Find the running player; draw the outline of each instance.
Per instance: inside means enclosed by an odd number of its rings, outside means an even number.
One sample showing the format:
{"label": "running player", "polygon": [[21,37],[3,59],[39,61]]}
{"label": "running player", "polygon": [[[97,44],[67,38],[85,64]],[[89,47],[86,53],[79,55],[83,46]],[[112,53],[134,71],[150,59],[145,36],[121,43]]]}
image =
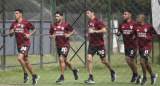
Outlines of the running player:
{"label": "running player", "polygon": [[[15,32],[15,35],[17,44],[17,48],[19,53],[18,54],[18,60],[20,63],[24,72],[24,83],[28,82],[29,81],[29,77],[27,73],[26,68],[27,66],[27,68],[31,74],[33,78],[32,81],[33,79],[33,83],[32,83],[33,85],[37,84],[37,80],[38,80],[40,76],[39,76],[34,73],[30,63],[29,62],[28,57],[28,53],[30,45],[30,41],[29,39],[36,31],[35,27],[31,24],[32,23],[24,19],[23,19],[22,15],[23,17],[23,11],[20,9],[16,9],[14,14],[15,16],[16,21],[13,22],[10,28],[10,37],[12,37]],[[33,30],[30,34],[29,32],[30,28],[32,30]]]}
{"label": "running player", "polygon": [[155,30],[152,25],[146,23],[145,20],[145,15],[142,14],[138,15],[137,20],[137,21],[139,25],[135,30],[136,33],[136,37],[134,34],[133,38],[134,40],[137,36],[138,39],[139,51],[141,57],[140,62],[142,67],[143,73],[143,79],[141,84],[144,85],[146,85],[147,80],[146,73],[146,68],[150,74],[151,78],[151,83],[152,85],[155,84],[157,76],[158,76],[157,74],[153,74],[151,67],[149,64],[148,59],[148,55],[150,54],[152,47],[152,40],[157,36],[157,32]]}
{"label": "running player", "polygon": [[111,81],[114,82],[116,78],[116,74],[114,70],[112,68],[109,62],[106,60],[105,55],[105,50],[104,46],[103,33],[107,32],[106,31],[105,25],[103,24],[101,20],[96,17],[95,18],[94,12],[90,9],[88,9],[86,13],[87,13],[87,15],[90,20],[88,23],[89,31],[89,38],[90,38],[88,50],[88,56],[87,60],[89,73],[89,77],[88,80],[83,81],[86,83],[94,83],[93,75],[92,70],[92,59],[96,52],[100,57],[102,62],[102,63],[106,65],[109,69],[111,73]]}
{"label": "running player", "polygon": [[135,56],[138,46],[137,40],[135,38],[133,41],[132,36],[133,34],[130,32],[134,31],[134,30],[137,26],[138,24],[134,21],[131,19],[132,15],[131,11],[127,10],[128,11],[124,11],[123,18],[124,16],[124,19],[120,24],[118,28],[117,36],[120,36],[121,34],[123,35],[123,39],[125,48],[125,59],[131,69],[133,73],[133,75],[131,81],[131,82],[135,82],[135,80],[138,85],[141,81],[141,77],[138,73],[137,71],[137,67],[135,61]]}
{"label": "running player", "polygon": [[78,78],[79,69],[75,69],[67,59],[67,57],[69,50],[70,45],[69,38],[71,36],[75,34],[75,32],[71,25],[67,23],[62,21],[63,17],[63,13],[59,11],[57,11],[55,15],[56,23],[52,24],[50,30],[50,38],[54,38],[56,41],[56,45],[58,54],[60,58],[61,74],[60,78],[55,82],[58,83],[63,83],[64,81],[64,75],[65,65],[67,65],[73,72],[75,79],[76,81]]}

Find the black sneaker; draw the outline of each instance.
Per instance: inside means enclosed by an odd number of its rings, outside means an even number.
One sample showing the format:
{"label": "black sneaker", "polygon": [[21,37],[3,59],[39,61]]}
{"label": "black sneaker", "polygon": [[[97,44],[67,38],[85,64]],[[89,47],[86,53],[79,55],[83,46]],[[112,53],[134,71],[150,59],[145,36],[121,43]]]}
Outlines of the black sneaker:
{"label": "black sneaker", "polygon": [[78,80],[79,69],[75,69],[74,71],[73,69],[73,73],[76,81],[77,80]]}
{"label": "black sneaker", "polygon": [[94,83],[94,79],[90,77],[89,76],[88,80],[83,81],[86,83]]}
{"label": "black sneaker", "polygon": [[111,72],[111,80],[113,83],[116,79],[116,74],[114,70]]}
{"label": "black sneaker", "polygon": [[64,82],[64,78],[61,74],[60,78],[55,82],[58,83],[63,83]]}
{"label": "black sneaker", "polygon": [[29,81],[29,77],[27,73],[24,73],[24,83],[27,83]]}
{"label": "black sneaker", "polygon": [[151,84],[154,85],[156,81],[157,76],[159,75],[157,74],[153,74],[151,77]]}
{"label": "black sneaker", "polygon": [[141,83],[141,85],[146,85],[147,79],[146,77],[143,77],[143,79]]}
{"label": "black sneaker", "polygon": [[138,73],[137,75],[133,75],[131,81],[132,83],[136,81],[138,77]]}
{"label": "black sneaker", "polygon": [[33,83],[31,84],[36,85],[38,80],[39,80],[40,76],[39,76],[35,74],[34,76],[33,74],[33,80],[32,78],[33,82]]}
{"label": "black sneaker", "polygon": [[138,77],[136,81],[136,84],[140,84],[141,82],[141,78],[142,78],[139,74]]}

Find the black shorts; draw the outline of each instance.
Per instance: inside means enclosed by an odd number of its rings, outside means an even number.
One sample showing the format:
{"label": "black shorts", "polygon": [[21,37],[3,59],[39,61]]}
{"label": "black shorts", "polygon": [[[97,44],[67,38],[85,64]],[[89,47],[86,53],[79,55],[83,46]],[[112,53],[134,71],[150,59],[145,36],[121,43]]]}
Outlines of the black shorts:
{"label": "black shorts", "polygon": [[143,59],[148,60],[148,55],[149,55],[151,51],[149,50],[140,50],[139,53],[141,58],[145,58]]}
{"label": "black shorts", "polygon": [[96,46],[89,45],[88,52],[89,55],[90,53],[93,57],[97,51],[97,55],[101,56],[100,57],[100,58],[104,58],[105,56],[105,50],[104,45]]}
{"label": "black shorts", "polygon": [[65,46],[61,48],[57,48],[58,55],[61,56],[61,55],[66,58],[67,58],[69,50],[69,49],[70,48]]}
{"label": "black shorts", "polygon": [[136,53],[137,49],[125,49],[125,56],[134,57]]}
{"label": "black shorts", "polygon": [[28,57],[28,53],[30,46],[26,45],[23,45],[25,46],[20,46],[22,47],[18,48],[18,52],[24,55],[24,57]]}

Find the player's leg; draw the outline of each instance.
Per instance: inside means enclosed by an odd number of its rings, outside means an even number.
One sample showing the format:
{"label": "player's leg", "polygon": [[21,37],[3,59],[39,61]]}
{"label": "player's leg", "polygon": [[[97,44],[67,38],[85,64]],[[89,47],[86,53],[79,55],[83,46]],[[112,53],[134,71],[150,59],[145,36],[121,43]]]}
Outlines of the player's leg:
{"label": "player's leg", "polygon": [[133,73],[132,77],[131,82],[135,82],[135,80],[138,85],[141,81],[141,77],[138,73],[137,70],[137,66],[136,65],[134,56],[136,52],[136,49],[125,49],[125,59],[127,63],[131,69]]}
{"label": "player's leg", "polygon": [[88,80],[83,81],[86,83],[94,83],[93,75],[92,66],[92,58],[93,58],[91,54],[88,54],[87,61],[88,66],[89,76]]}
{"label": "player's leg", "polygon": [[24,55],[21,53],[19,53],[18,56],[18,60],[20,63],[25,74],[26,72],[27,74],[26,67],[24,59]]}
{"label": "player's leg", "polygon": [[[150,54],[150,50],[145,50],[144,52],[146,56],[146,63],[145,61],[147,70],[150,74],[151,78],[151,83],[152,85],[155,84],[157,76],[159,76],[157,74],[153,74],[152,69],[148,61],[148,55]],[[145,57],[145,56],[144,55],[144,57]]]}
{"label": "player's leg", "polygon": [[105,64],[107,66],[111,73],[111,80],[113,83],[116,79],[116,74],[114,70],[112,68],[109,62],[106,60],[105,55],[105,49],[104,45],[101,45],[96,47],[97,49],[97,55],[99,55],[103,64]]}
{"label": "player's leg", "polygon": [[140,62],[142,67],[143,75],[142,83],[140,84],[145,85],[147,81],[146,73],[147,67],[146,68],[146,63],[148,59],[147,57],[146,59],[146,51],[144,50],[142,50],[139,52],[141,57]]}
{"label": "player's leg", "polygon": [[72,65],[67,59],[67,57],[65,60],[65,64],[72,70],[76,81],[77,79],[78,81],[78,77],[79,69],[75,69]]}
{"label": "player's leg", "polygon": [[93,75],[92,66],[92,59],[96,52],[97,51],[95,46],[89,45],[88,50],[87,64],[88,64],[89,77],[88,80],[83,81],[86,83],[94,83]]}
{"label": "player's leg", "polygon": [[27,69],[28,69],[32,76],[33,84],[32,82],[33,85],[37,84],[38,80],[39,80],[40,76],[39,76],[33,72],[32,66],[31,65],[28,59],[28,57],[26,57],[24,58]]}
{"label": "player's leg", "polygon": [[107,58],[101,58],[102,63],[106,65],[110,71],[111,73],[111,80],[113,83],[116,79],[116,74],[114,70],[112,68],[110,64],[106,59]]}

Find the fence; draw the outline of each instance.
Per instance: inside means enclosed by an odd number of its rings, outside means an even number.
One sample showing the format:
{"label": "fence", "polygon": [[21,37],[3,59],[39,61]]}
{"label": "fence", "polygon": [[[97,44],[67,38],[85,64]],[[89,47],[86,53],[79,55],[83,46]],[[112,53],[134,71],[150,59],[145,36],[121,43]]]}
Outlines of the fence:
{"label": "fence", "polygon": [[[68,22],[74,29],[76,33],[74,36],[70,37],[71,45],[70,50],[69,57],[68,57],[70,61],[74,60],[75,58],[80,60],[78,64],[85,64],[85,68],[86,66],[87,50],[88,44],[88,40],[86,36],[84,35],[88,32],[87,25],[88,19],[86,15],[86,10],[87,8],[91,8],[93,9],[96,16],[96,17],[100,18],[106,26],[107,31],[104,35],[105,47],[107,51],[108,59],[111,63],[111,59],[112,55],[117,54],[117,52],[120,52],[120,46],[123,42],[122,41],[122,37],[117,38],[116,34],[119,23],[123,20],[123,12],[127,9],[131,9],[133,13],[133,19],[136,20],[136,16],[140,13],[144,13],[147,17],[147,20],[150,24],[152,19],[151,10],[151,0],[145,0],[147,1],[141,0],[122,0],[124,1],[116,0],[15,0],[1,0],[0,3],[2,7],[3,8],[0,8],[1,16],[0,27],[1,34],[8,34],[9,32],[9,28],[14,19],[14,17],[13,13],[16,8],[20,8],[23,9],[24,13],[23,17],[26,19],[31,21],[33,25],[37,28],[37,31],[35,35],[30,38],[31,42],[31,47],[29,53],[29,54],[33,54],[36,56],[33,56],[34,60],[32,60],[32,64],[40,64],[40,68],[41,66],[42,68],[44,63],[50,63],[57,62],[56,49],[54,45],[55,45],[55,41],[48,38],[49,34],[48,34],[51,23],[55,21],[54,18],[54,14],[56,10],[59,10],[64,12],[64,21]],[[16,58],[13,58],[9,63],[8,59],[12,57],[13,55],[17,54],[16,44],[13,38],[6,37],[1,35],[0,40],[0,52],[1,56],[3,54],[1,61],[1,67],[3,68],[7,67],[16,66],[18,62],[11,62],[16,60]],[[152,52],[152,58],[158,55],[159,52],[155,51],[157,52]],[[154,43],[157,47],[158,43],[157,41],[154,41]],[[153,51],[154,49],[155,45],[154,47],[153,45]],[[153,58],[152,61],[154,61]],[[139,4],[142,3],[144,4]],[[155,49],[158,50],[157,48]]]}

